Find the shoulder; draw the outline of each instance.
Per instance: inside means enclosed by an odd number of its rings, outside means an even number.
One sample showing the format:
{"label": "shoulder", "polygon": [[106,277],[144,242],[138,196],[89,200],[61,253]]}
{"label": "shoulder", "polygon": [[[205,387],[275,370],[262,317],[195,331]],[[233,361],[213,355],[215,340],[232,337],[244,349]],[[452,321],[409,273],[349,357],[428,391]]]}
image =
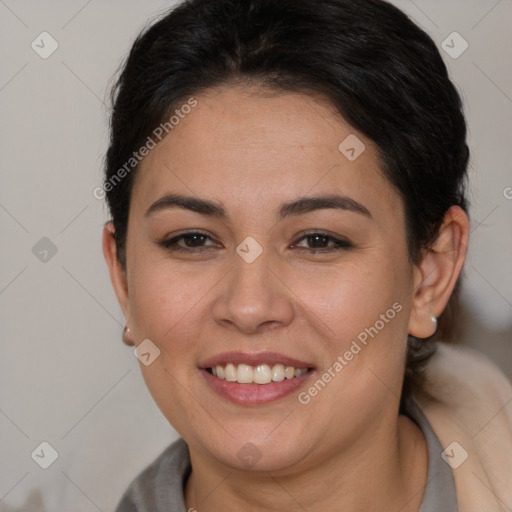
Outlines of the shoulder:
{"label": "shoulder", "polygon": [[512,384],[498,368],[482,354],[468,348],[439,343],[436,352],[429,362],[426,371],[426,384],[430,398],[423,398],[422,407],[436,419],[442,419],[447,423],[466,431],[476,441],[485,440],[486,437],[496,434],[501,436],[505,443],[512,442]]}
{"label": "shoulder", "polygon": [[436,352],[429,362],[426,370],[428,390],[440,401],[448,403],[463,410],[467,406],[503,406],[512,400],[512,384],[497,366],[477,351],[464,347],[438,343]]}
{"label": "shoulder", "polygon": [[512,384],[498,368],[484,356],[471,349],[439,343],[437,351],[428,363],[426,370],[428,395],[416,397],[446,453],[445,460],[452,468],[456,483],[460,511],[481,511],[492,502],[496,506],[495,510],[501,510],[500,504],[512,505],[512,427]]}
{"label": "shoulder", "polygon": [[183,482],[190,469],[190,459],[187,444],[180,438],[167,448],[132,481],[120,500],[115,512],[154,512],[180,510],[180,505],[183,501]]}

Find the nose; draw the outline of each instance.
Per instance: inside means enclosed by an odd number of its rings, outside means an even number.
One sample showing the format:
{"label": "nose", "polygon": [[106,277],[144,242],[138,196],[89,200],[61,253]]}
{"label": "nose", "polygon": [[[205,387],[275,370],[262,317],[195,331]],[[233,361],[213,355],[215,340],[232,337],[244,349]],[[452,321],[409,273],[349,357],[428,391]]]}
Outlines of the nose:
{"label": "nose", "polygon": [[229,328],[238,330],[247,334],[252,334],[287,325],[292,321],[294,314],[293,300],[294,294],[287,283],[285,266],[270,258],[270,251],[265,251],[254,261],[249,263],[237,254],[234,255],[234,261],[232,270],[222,282],[213,309],[214,318],[217,323]]}

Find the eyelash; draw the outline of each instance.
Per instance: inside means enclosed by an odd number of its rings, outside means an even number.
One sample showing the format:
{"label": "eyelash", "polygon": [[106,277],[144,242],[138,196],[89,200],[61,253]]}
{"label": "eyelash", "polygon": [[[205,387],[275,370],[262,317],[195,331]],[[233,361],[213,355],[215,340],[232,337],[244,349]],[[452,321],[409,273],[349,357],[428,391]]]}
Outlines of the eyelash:
{"label": "eyelash", "polygon": [[[177,245],[177,242],[195,236],[200,236],[212,240],[210,236],[205,233],[198,231],[194,231],[190,232],[186,232],[171,239],[160,242],[158,244],[170,251],[191,254],[205,252],[205,247],[193,248],[188,248]],[[299,242],[310,237],[319,236],[335,244],[335,247],[328,249],[310,249],[301,247],[299,250],[304,250],[314,254],[331,253],[337,251],[353,248],[353,245],[347,240],[336,238],[326,233],[314,231],[303,235],[298,241]]]}

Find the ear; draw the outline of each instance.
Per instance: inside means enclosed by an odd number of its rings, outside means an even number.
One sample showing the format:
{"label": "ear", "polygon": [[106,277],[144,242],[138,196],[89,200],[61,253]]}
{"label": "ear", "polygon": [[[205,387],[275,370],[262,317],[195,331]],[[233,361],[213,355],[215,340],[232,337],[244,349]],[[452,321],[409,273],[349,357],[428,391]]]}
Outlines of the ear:
{"label": "ear", "polygon": [[414,292],[411,315],[409,322],[409,334],[419,338],[426,338],[431,336],[436,332],[437,324],[431,319],[439,317],[445,308],[452,293],[462,269],[466,256],[469,237],[469,221],[465,212],[459,206],[452,206],[446,213],[436,239],[432,246],[426,251],[419,265],[414,267]]}
{"label": "ear", "polygon": [[129,321],[128,314],[128,307],[129,301],[128,288],[126,274],[119,261],[117,255],[117,243],[115,237],[115,228],[112,222],[108,222],[103,229],[103,235],[102,242],[103,252],[109,271],[112,284],[116,295],[126,320]]}

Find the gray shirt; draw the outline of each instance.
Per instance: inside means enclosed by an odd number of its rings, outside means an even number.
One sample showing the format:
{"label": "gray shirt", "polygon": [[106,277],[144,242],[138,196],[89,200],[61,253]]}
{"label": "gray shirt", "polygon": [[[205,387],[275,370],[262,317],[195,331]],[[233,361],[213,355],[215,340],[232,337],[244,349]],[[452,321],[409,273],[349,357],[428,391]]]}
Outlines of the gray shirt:
{"label": "gray shirt", "polygon": [[413,420],[419,427],[422,431],[426,439],[428,454],[428,464],[427,483],[419,512],[458,512],[455,483],[450,466],[442,459],[441,454],[443,449],[438,438],[432,429],[430,424],[417,403],[414,399],[410,399],[406,402],[407,416]]}
{"label": "gray shirt", "polygon": [[[188,448],[184,440],[180,438],[172,444],[154,461],[134,479],[124,494],[115,512],[187,512],[184,500],[183,488],[191,470],[190,460]],[[442,448],[438,439],[417,403],[413,400],[409,400],[406,405],[407,409],[407,416],[417,423],[425,435],[428,449],[428,465],[427,484],[419,512],[457,512],[458,510],[453,476],[450,468],[441,457]]]}

